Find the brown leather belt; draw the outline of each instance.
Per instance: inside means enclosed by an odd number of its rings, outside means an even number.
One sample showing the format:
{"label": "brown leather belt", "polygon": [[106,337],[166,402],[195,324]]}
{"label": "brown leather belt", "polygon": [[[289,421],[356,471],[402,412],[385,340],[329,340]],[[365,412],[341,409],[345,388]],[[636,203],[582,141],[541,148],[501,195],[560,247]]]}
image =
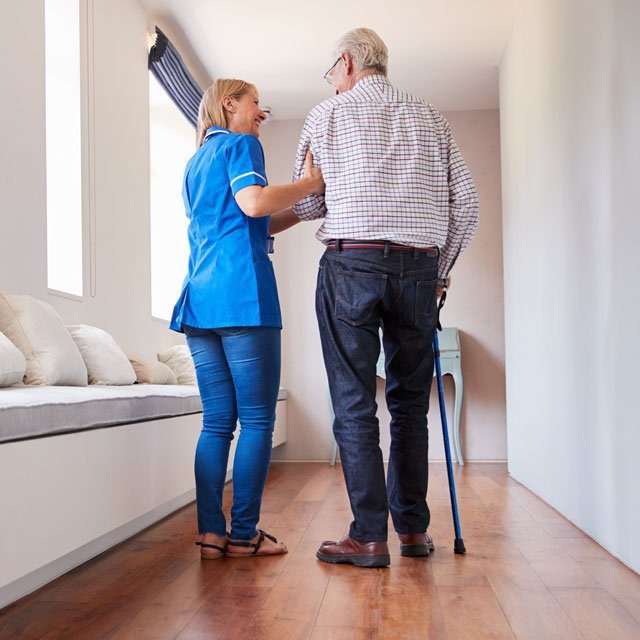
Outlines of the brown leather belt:
{"label": "brown leather belt", "polygon": [[399,251],[424,253],[430,255],[438,256],[439,252],[438,247],[419,248],[393,243],[389,241],[362,241],[338,240],[329,242],[326,246],[327,249],[339,250],[354,249],[376,249],[385,250],[388,246],[388,250]]}

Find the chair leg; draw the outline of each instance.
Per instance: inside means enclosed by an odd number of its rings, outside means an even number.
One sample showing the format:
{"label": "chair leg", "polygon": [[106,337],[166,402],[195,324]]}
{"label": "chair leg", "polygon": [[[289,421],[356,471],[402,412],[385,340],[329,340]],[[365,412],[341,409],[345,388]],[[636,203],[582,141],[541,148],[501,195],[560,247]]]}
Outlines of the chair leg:
{"label": "chair leg", "polygon": [[454,430],[454,444],[459,465],[464,466],[464,460],[462,452],[460,433],[460,428],[461,414],[463,395],[463,382],[461,373],[459,368],[452,373],[455,388],[454,401],[454,418],[453,422]]}
{"label": "chair leg", "polygon": [[[332,439],[332,447],[330,457],[330,466],[335,466],[336,459],[337,455],[337,443],[334,436]],[[335,419],[335,415],[333,410],[333,406],[331,398],[330,393],[328,393],[328,397],[329,415],[330,415],[332,428],[333,428],[333,423]]]}

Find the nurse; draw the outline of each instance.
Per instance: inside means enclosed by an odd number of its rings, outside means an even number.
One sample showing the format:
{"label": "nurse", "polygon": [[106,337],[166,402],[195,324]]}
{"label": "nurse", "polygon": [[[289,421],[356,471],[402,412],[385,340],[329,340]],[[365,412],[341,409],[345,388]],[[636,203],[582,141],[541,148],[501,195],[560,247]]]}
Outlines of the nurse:
{"label": "nurse", "polygon": [[[293,226],[299,220],[289,208],[307,195],[324,193],[323,176],[308,157],[304,177],[292,184],[268,186],[262,147],[259,141],[260,126],[267,116],[260,110],[258,92],[252,84],[236,79],[219,79],[205,91],[198,112],[198,149],[185,168],[183,198],[189,220],[188,232],[190,251],[187,275],[170,323],[173,330],[185,333],[194,360],[203,408],[203,425],[195,456],[196,492],[200,548],[202,558],[238,557],[282,554],[287,552],[286,546],[267,533],[257,529],[263,491],[270,462],[273,430],[280,378],[280,336],[282,324],[274,270],[267,253],[268,236]],[[241,427],[233,465],[233,500],[229,535],[222,502],[230,445],[238,419]]]}

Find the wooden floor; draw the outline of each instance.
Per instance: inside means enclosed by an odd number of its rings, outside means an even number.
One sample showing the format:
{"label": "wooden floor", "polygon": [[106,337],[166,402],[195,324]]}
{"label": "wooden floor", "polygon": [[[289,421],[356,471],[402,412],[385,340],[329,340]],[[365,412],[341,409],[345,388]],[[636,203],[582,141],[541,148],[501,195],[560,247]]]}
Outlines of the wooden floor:
{"label": "wooden floor", "polygon": [[[351,640],[374,638],[420,638],[457,640],[517,638],[529,640],[640,639],[640,577],[622,565],[558,514],[509,477],[503,464],[470,464],[456,474],[467,556],[454,556],[445,467],[432,463],[429,496],[436,550],[430,559],[401,558],[395,534],[391,534],[392,567],[385,569],[364,569],[319,563],[314,555],[320,541],[345,534],[350,516],[341,470],[324,464],[274,463],[267,482],[261,526],[289,543],[290,554],[277,558],[200,561],[195,545],[195,508],[191,505],[1,612],[0,638],[80,638],[189,639],[202,638]],[[229,488],[225,500],[228,509],[231,496]]]}

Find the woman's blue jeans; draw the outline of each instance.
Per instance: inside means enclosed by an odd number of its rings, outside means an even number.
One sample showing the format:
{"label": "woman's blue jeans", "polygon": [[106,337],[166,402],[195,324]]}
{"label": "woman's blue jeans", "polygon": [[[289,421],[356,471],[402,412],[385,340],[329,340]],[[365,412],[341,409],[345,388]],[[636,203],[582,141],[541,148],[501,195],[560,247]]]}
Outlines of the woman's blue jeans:
{"label": "woman's blue jeans", "polygon": [[185,326],[187,341],[194,360],[203,407],[203,428],[197,445],[195,461],[196,494],[199,532],[226,535],[226,519],[221,507],[230,447],[238,419],[241,426],[233,466],[233,503],[231,513],[231,536],[235,539],[252,539],[257,533],[262,495],[270,462],[273,430],[280,378],[281,354],[281,329],[273,327],[245,327],[214,329],[201,329]]}

